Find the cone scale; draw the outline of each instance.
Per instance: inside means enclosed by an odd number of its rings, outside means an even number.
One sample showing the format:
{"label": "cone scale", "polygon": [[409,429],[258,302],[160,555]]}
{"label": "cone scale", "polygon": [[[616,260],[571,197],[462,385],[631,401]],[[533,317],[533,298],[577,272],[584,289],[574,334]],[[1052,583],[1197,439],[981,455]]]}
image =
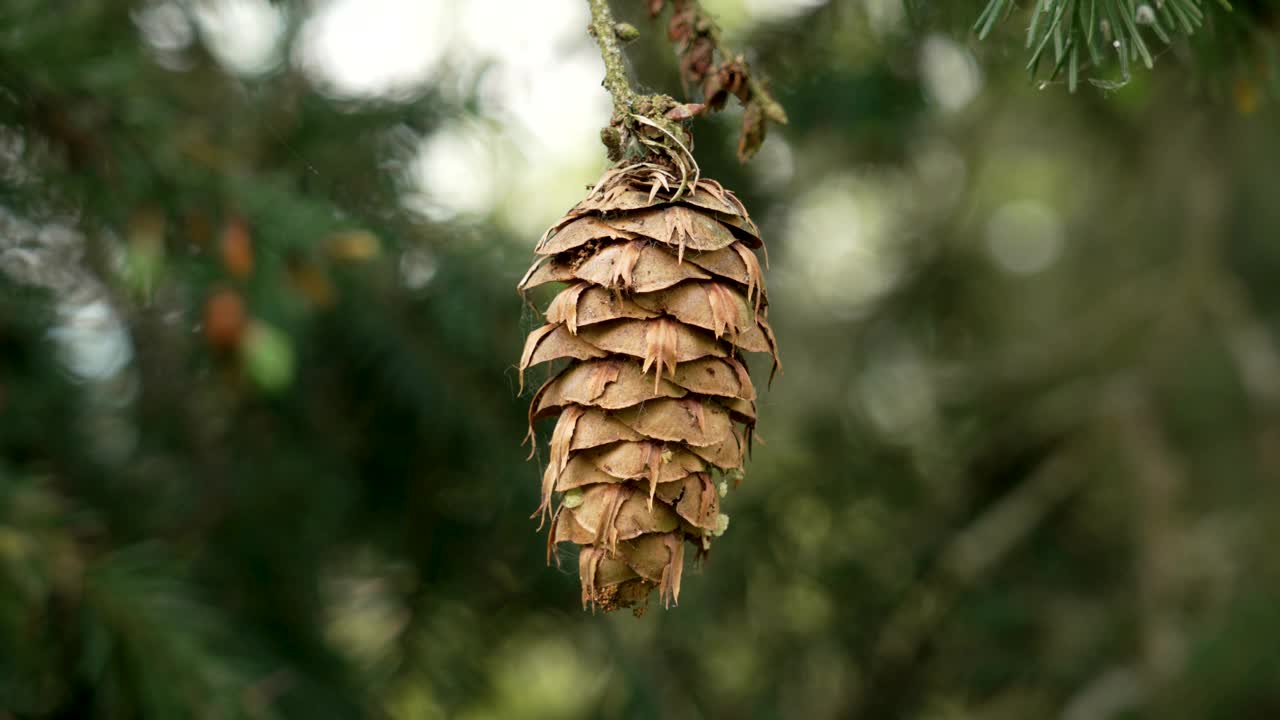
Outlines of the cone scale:
{"label": "cone scale", "polygon": [[776,342],[767,320],[767,299],[760,263],[754,251],[764,246],[741,201],[715,181],[700,179],[688,184],[662,165],[643,163],[608,170],[589,194],[546,232],[534,250],[540,256],[517,286],[522,295],[541,284],[564,284],[544,312],[545,324],[528,335],[520,363],[521,387],[527,368],[546,362],[564,366],[535,392],[529,411],[530,439],[537,421],[555,418],[537,515],[549,523],[548,562],[562,542],[578,546],[583,607],[611,610],[643,605],[656,588],[665,607],[678,602],[686,542],[703,554],[728,525],[719,503],[730,478],[739,479],[756,420],[756,395],[744,361],[745,353],[768,353],[778,369]]}

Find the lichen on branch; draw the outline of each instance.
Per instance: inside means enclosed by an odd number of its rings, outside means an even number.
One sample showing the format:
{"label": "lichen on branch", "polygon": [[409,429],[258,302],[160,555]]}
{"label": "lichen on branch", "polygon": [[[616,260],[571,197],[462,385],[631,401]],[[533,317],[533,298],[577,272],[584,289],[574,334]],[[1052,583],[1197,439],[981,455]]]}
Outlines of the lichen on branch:
{"label": "lichen on branch", "polygon": [[591,15],[590,31],[600,48],[602,59],[605,66],[605,77],[603,84],[613,99],[615,114],[625,114],[631,112],[637,95],[628,82],[616,29],[617,25],[606,0],[589,0]]}
{"label": "lichen on branch", "polygon": [[611,160],[620,161],[634,157],[665,160],[673,164],[683,177],[698,174],[689,148],[693,139],[677,120],[688,118],[687,113],[678,112],[682,105],[668,95],[636,93],[628,79],[620,45],[620,34],[633,35],[635,28],[616,23],[606,0],[588,0],[591,11],[590,33],[596,38],[605,68],[604,86],[611,96],[614,110],[610,125],[603,129],[601,135]]}

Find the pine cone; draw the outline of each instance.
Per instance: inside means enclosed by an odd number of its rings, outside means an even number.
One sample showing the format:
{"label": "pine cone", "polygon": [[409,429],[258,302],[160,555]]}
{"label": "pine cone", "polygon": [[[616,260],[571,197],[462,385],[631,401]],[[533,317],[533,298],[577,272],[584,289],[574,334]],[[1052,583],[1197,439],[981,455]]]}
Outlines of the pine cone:
{"label": "pine cone", "polygon": [[579,571],[584,605],[610,610],[642,603],[656,586],[666,607],[678,600],[686,539],[704,554],[729,523],[718,507],[730,476],[740,480],[744,450],[749,447],[756,418],[755,391],[741,356],[744,351],[770,353],[778,370],[775,337],[766,319],[767,301],[760,265],[752,249],[762,248],[759,232],[739,200],[714,180],[696,180],[690,186],[661,166],[646,163],[608,170],[589,195],[547,231],[534,250],[541,256],[517,286],[521,293],[550,282],[568,283],[545,310],[546,324],[529,334],[520,363],[520,374],[533,365],[567,358],[569,364],[537,390],[529,409],[530,437],[536,420],[557,417],[537,515],[550,519],[548,563],[558,543],[580,544]]}

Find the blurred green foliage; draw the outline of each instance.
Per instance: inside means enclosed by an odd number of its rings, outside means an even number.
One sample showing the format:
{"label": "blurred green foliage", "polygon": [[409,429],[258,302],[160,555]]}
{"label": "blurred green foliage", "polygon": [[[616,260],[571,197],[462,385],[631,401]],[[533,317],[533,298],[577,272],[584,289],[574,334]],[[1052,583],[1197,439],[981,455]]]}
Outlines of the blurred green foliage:
{"label": "blurred green foliage", "polygon": [[[166,3],[10,1],[0,4],[0,672],[0,718],[991,718],[1273,718],[1280,714],[1280,567],[1272,559],[1280,517],[1280,256],[1276,117],[1262,66],[1197,65],[1177,51],[1112,92],[1027,84],[1017,22],[1000,25],[982,45],[967,33],[984,3],[811,2],[785,13],[746,12],[769,3],[714,3],[735,46],[748,49],[790,115],[748,167],[734,160],[734,118],[695,120],[701,169],[740,193],[767,236],[772,311],[787,370],[761,398],[761,436],[742,486],[726,504],[734,524],[703,568],[686,575],[680,607],[635,619],[582,613],[572,561],[548,569],[534,520],[540,470],[519,445],[526,420],[512,370],[531,320],[513,291],[536,237],[516,235],[502,213],[552,220],[563,209],[539,194],[498,195],[476,215],[434,216],[413,209],[405,169],[425,139],[482,115],[483,82],[444,72],[393,99],[327,95],[296,61],[253,74],[231,72],[199,34],[175,50],[141,38],[139,13]],[[643,85],[678,91],[671,51],[639,3],[614,5],[644,36],[627,49]],[[1219,57],[1258,53],[1270,40],[1265,2],[1245,5],[1247,36],[1211,35]],[[314,7],[280,3],[290,44]],[[248,228],[250,263],[228,244],[238,222]],[[575,169],[568,186],[591,184],[599,167]],[[194,23],[200,3],[177,3],[178,16]]]}

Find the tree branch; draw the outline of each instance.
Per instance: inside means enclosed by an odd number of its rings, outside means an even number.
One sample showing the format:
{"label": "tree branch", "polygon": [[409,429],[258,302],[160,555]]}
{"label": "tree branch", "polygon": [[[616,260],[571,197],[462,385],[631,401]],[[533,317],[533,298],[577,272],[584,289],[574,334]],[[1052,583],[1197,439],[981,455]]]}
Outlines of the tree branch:
{"label": "tree branch", "polygon": [[623,117],[632,112],[637,94],[631,87],[627,78],[624,63],[615,28],[616,24],[608,4],[607,0],[588,0],[591,13],[591,22],[590,29],[598,44],[605,67],[605,78],[603,84],[612,97],[615,117]]}
{"label": "tree branch", "polygon": [[631,152],[650,159],[664,157],[681,170],[681,175],[697,175],[697,166],[688,148],[692,140],[685,128],[667,114],[680,104],[668,95],[644,95],[636,92],[628,81],[619,42],[619,33],[625,29],[635,34],[635,29],[615,23],[607,0],[588,0],[592,18],[589,29],[600,49],[606,72],[603,84],[612,97],[614,110],[611,124],[602,130],[601,137],[611,160],[620,161]]}

